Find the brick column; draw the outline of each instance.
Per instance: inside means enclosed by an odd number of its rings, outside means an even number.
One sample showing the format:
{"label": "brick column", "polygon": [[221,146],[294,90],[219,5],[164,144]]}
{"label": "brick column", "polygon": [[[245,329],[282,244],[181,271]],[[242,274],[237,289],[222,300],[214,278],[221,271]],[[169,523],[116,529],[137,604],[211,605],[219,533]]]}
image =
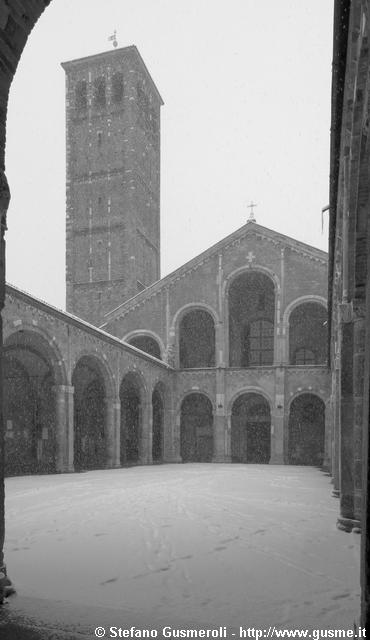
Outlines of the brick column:
{"label": "brick column", "polygon": [[115,457],[114,459],[115,447],[115,437],[116,433],[115,416],[115,398],[111,397],[107,397],[105,400],[105,416],[106,422],[105,426],[106,448],[106,467],[110,468],[114,467]]}
{"label": "brick column", "polygon": [[165,408],[164,413],[164,444],[163,461],[170,463],[179,463],[183,461],[180,454],[180,443],[179,430],[177,426],[176,411],[172,408]]}
{"label": "brick column", "polygon": [[57,472],[74,472],[74,387],[65,385],[54,385],[53,389],[55,394],[56,416],[56,468]]}
{"label": "brick column", "polygon": [[333,427],[332,399],[330,398],[325,404],[325,428],[324,451],[324,457],[322,467],[325,471],[330,472],[331,470],[331,447]]}
{"label": "brick column", "polygon": [[146,398],[141,407],[140,412],[140,421],[141,427],[140,431],[139,454],[139,462],[144,465],[148,464],[152,464],[152,425],[153,419],[152,404],[150,400]]}
{"label": "brick column", "polygon": [[354,312],[354,351],[353,356],[354,390],[354,431],[353,435],[354,441],[354,467],[353,471],[354,475],[354,517],[356,521],[361,521],[362,509],[363,474],[362,470],[363,458],[363,416],[364,392],[365,343],[366,330],[364,305],[356,300]]}
{"label": "brick column", "polygon": [[227,452],[226,433],[227,435],[227,422],[225,406],[225,368],[218,368],[216,372],[216,411],[214,417],[214,423],[213,427],[214,441],[213,462],[231,462],[231,456]]}
{"label": "brick column", "polygon": [[[340,413],[341,404],[340,397],[340,353],[336,350],[334,357],[332,379],[332,460],[332,469],[331,467],[333,488],[332,494],[333,496],[339,498],[340,494],[340,422],[341,424]],[[338,342],[341,342],[340,335],[340,331],[338,331]]]}
{"label": "brick column", "polygon": [[285,424],[287,421],[285,415],[285,369],[282,367],[276,367],[275,372],[275,390],[274,405],[271,409],[271,449],[270,464],[284,464],[284,439]]}
{"label": "brick column", "polygon": [[116,400],[113,402],[114,420],[114,432],[113,455],[113,467],[118,469],[121,465],[120,453],[121,431],[121,405],[120,400]]}
{"label": "brick column", "polygon": [[181,424],[181,409],[177,413],[174,409],[173,414],[173,455],[176,460],[182,463],[181,450],[181,432],[180,428]]}
{"label": "brick column", "polygon": [[341,379],[341,412],[340,435],[340,516],[338,519],[338,528],[349,531],[356,525],[354,509],[354,448],[353,444],[354,428],[353,429],[354,415],[353,374],[353,337],[354,332],[352,314],[349,303],[342,304],[342,341],[341,352],[342,356]]}

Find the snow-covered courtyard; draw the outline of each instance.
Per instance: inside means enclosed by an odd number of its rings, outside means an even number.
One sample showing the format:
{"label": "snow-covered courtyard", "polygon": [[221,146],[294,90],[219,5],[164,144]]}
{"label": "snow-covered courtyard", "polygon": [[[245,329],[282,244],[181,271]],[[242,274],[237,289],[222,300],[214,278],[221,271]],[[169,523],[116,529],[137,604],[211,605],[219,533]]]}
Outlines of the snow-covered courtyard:
{"label": "snow-covered courtyard", "polygon": [[359,535],[337,531],[338,501],[331,496],[330,478],[315,468],[259,465],[199,464],[191,463],[88,472],[79,474],[9,478],[6,482],[6,561],[19,595],[17,603],[38,602],[40,606],[55,603],[87,611],[110,611],[111,623],[127,627],[151,622],[151,626],[186,624],[190,626],[264,627],[274,625],[278,628],[353,628],[353,621],[359,619]]}

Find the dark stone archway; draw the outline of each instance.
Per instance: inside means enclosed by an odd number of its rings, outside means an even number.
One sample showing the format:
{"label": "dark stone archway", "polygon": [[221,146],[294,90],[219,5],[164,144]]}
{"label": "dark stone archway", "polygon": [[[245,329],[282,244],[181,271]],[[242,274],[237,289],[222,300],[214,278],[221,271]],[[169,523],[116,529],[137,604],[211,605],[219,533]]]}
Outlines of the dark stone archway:
{"label": "dark stone archway", "polygon": [[260,272],[247,271],[241,274],[234,279],[230,287],[228,296],[229,312],[229,364],[233,367],[241,367],[264,366],[272,365],[274,360],[274,331],[275,297],[274,284],[270,277]]}
{"label": "dark stone archway", "polygon": [[182,318],[179,325],[179,362],[180,368],[190,368],[215,367],[215,332],[214,321],[210,313],[201,309],[193,309],[185,314]]}
{"label": "dark stone archway", "polygon": [[120,388],[121,418],[120,435],[120,459],[121,465],[138,463],[140,459],[140,443],[142,428],[142,400],[141,387],[136,375],[128,373],[122,381]]}
{"label": "dark stone archway", "polygon": [[106,391],[103,377],[98,364],[94,358],[86,356],[80,359],[75,368],[72,378],[74,389],[74,468],[78,471],[91,469],[106,468],[107,462],[106,404]]}
{"label": "dark stone archway", "polygon": [[4,394],[3,413],[5,424],[5,475],[24,475],[32,473],[51,473],[56,471],[56,413],[54,388],[55,380],[52,364],[42,347],[44,343],[37,334],[21,331],[10,337],[5,346],[3,369]]}
{"label": "dark stone archway", "polygon": [[289,464],[318,466],[322,466],[324,458],[325,436],[325,403],[317,396],[310,393],[306,393],[300,395],[293,400],[290,407],[289,422],[288,459]]}
{"label": "dark stone archway", "polygon": [[211,462],[213,455],[213,413],[211,401],[204,394],[198,393],[192,393],[185,397],[181,406],[180,431],[181,436],[180,451],[183,462]]}
{"label": "dark stone archway", "polygon": [[232,408],[231,423],[231,450],[232,462],[245,463],[255,463],[266,464],[269,462],[271,453],[271,421],[269,404],[263,396],[257,393],[250,392],[242,395],[237,398],[233,404]]}

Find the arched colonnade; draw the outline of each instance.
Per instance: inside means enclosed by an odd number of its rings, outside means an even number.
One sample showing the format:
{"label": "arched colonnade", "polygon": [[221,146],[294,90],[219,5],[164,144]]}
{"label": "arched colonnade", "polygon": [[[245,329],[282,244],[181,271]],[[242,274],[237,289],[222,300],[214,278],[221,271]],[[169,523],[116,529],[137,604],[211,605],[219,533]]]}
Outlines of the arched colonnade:
{"label": "arched colonnade", "polygon": [[73,364],[69,381],[62,356],[55,342],[40,330],[24,327],[11,333],[4,342],[3,359],[5,442],[6,475],[22,475],[32,473],[46,473],[108,468],[132,464],[171,461],[170,439],[165,437],[165,431],[170,432],[171,408],[167,386],[160,378],[150,385],[135,368],[126,371],[122,374],[118,390],[107,360],[96,353],[79,353]]}

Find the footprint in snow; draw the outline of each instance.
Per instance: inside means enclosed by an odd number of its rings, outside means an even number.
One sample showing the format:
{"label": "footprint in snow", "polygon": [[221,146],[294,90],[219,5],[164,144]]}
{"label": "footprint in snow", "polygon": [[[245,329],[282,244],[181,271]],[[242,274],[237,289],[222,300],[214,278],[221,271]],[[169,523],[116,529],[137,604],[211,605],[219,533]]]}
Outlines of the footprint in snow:
{"label": "footprint in snow", "polygon": [[112,578],[107,580],[100,583],[100,585],[104,585],[103,586],[107,584],[116,582],[118,579],[118,577],[114,577],[116,578]]}
{"label": "footprint in snow", "polygon": [[214,550],[215,551],[219,551],[227,549],[227,547],[225,546],[217,546],[219,547],[215,547]]}
{"label": "footprint in snow", "polygon": [[255,531],[255,533],[254,531],[252,535],[258,534],[260,533],[264,533],[267,531],[263,529],[259,529]]}
{"label": "footprint in snow", "polygon": [[234,536],[236,537],[229,538],[222,540],[221,541],[222,544],[228,543],[236,540],[240,538],[239,536]]}

